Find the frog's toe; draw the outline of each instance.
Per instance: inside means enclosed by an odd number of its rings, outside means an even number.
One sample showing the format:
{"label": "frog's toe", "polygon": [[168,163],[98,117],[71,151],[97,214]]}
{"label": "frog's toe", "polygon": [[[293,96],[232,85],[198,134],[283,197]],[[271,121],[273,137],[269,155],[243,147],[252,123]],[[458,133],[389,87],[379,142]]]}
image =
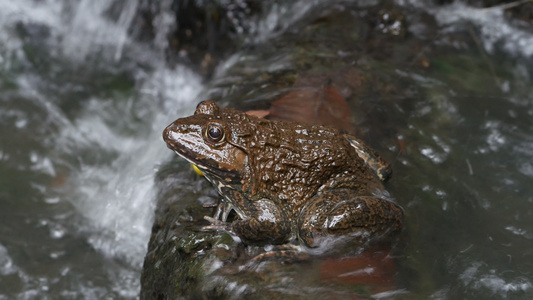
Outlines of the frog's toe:
{"label": "frog's toe", "polygon": [[294,249],[274,248],[274,249],[257,255],[250,259],[246,264],[246,268],[251,269],[255,268],[259,263],[267,261],[278,261],[284,263],[288,263],[301,262],[306,261],[310,259],[310,255],[308,253],[300,251],[299,249]]}
{"label": "frog's toe", "polygon": [[202,229],[204,231],[220,231],[231,232],[231,223],[224,222],[208,216],[204,216],[204,219],[210,222],[212,224],[207,226],[203,226]]}

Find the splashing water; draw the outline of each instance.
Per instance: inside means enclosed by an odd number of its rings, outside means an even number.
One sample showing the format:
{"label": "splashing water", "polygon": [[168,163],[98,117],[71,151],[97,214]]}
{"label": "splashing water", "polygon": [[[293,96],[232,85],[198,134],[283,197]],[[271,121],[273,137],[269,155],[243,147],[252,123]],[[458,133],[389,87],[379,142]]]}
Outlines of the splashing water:
{"label": "splashing water", "polygon": [[131,112],[124,111],[136,101],[151,103],[153,96],[146,93],[136,100],[130,99],[125,103],[125,107],[112,107],[112,102],[93,99],[88,102],[83,116],[70,126],[64,128],[60,135],[58,149],[68,149],[68,145],[77,145],[85,150],[112,153],[114,158],[108,162],[87,163],[82,161],[79,170],[75,170],[69,185],[73,191],[72,200],[80,213],[95,227],[89,241],[94,247],[114,256],[123,257],[136,266],[141,266],[151,227],[154,208],[151,202],[154,196],[153,183],[157,163],[170,156],[161,139],[161,130],[176,116],[178,111],[184,109],[193,100],[200,89],[199,77],[182,67],[175,70],[159,70],[146,81],[141,90],[161,90],[168,94],[173,94],[172,98],[166,98],[162,106],[154,108],[142,107],[140,114],[150,115],[149,119],[142,122],[149,129],[139,128],[143,134],[125,135],[107,123],[112,119],[128,117]]}
{"label": "splashing water", "polygon": [[[138,298],[140,270],[152,223],[154,204],[154,176],[160,163],[173,155],[165,146],[160,135],[163,128],[176,118],[191,113],[202,85],[198,76],[183,66],[168,68],[164,60],[169,34],[175,25],[174,15],[170,10],[173,0],[160,0],[162,12],[154,17],[154,45],[142,45],[127,34],[135,12],[143,1],[118,1],[17,0],[0,2],[0,185],[0,299],[71,299]],[[410,115],[408,103],[400,110],[388,107],[391,116],[401,115],[409,126],[399,122],[399,140],[407,141],[407,155],[400,155],[395,167],[398,198],[404,200],[409,223],[421,222],[410,232],[417,236],[410,243],[415,255],[402,263],[418,265],[427,270],[425,277],[413,278],[414,286],[427,284],[432,298],[448,298],[468,294],[497,298],[529,296],[533,290],[530,257],[532,198],[529,182],[533,176],[531,76],[527,64],[517,62],[501,85],[499,97],[459,95],[461,88],[450,85],[442,74],[417,74],[398,66],[398,75],[411,78],[429,91],[416,102]],[[531,56],[531,34],[509,26],[501,11],[469,8],[460,2],[438,10],[416,1],[397,0],[417,7],[435,16],[440,31],[451,31],[463,20],[479,27],[481,45],[488,55],[498,47],[520,57]],[[261,43],[277,37],[294,25],[315,6],[326,5],[325,1],[313,0],[274,5],[251,30],[250,43]],[[282,69],[292,61],[284,56],[270,63],[270,70]],[[218,76],[242,57],[236,54],[219,66]],[[461,60],[450,76],[461,76]],[[406,298],[421,295],[410,289]],[[377,298],[397,295],[382,293],[372,296]],[[400,271],[399,275],[408,279],[409,273]]]}
{"label": "splashing water", "polygon": [[438,23],[442,26],[447,26],[452,31],[456,28],[461,27],[463,22],[469,22],[476,26],[481,32],[480,36],[484,49],[489,53],[493,54],[499,43],[503,44],[503,48],[507,53],[530,58],[533,54],[533,37],[528,30],[518,28],[510,24],[505,17],[505,5],[500,6],[496,5],[492,7],[482,8],[472,7],[461,1],[455,1],[449,5],[441,7],[432,7],[426,3],[420,1],[406,0],[396,0],[401,5],[410,5],[427,11],[434,15]]}
{"label": "splashing water", "polygon": [[[8,162],[6,172],[21,173],[21,178],[34,178],[17,183],[30,194],[25,208],[20,208],[22,216],[37,210],[37,215],[26,219],[27,232],[35,232],[35,238],[27,237],[20,248],[7,237],[18,238],[12,228],[25,219],[14,214],[11,218],[4,218],[3,228],[7,233],[0,242],[0,274],[7,285],[0,284],[0,300],[5,297],[53,299],[57,297],[97,299],[106,296],[137,298],[139,287],[139,273],[148,241],[153,218],[154,176],[158,164],[170,155],[161,139],[161,131],[168,123],[192,109],[192,102],[202,87],[198,75],[184,67],[166,68],[162,53],[149,53],[129,39],[128,30],[139,1],[125,1],[116,17],[109,17],[114,1],[81,1],[77,3],[55,0],[38,1],[22,0],[0,2],[0,78],[12,86],[0,85],[0,114],[6,125],[2,137],[13,142],[0,144],[0,160]],[[128,67],[132,58],[124,56],[128,52],[150,56],[151,70]],[[18,203],[16,196],[2,194],[3,203]],[[168,14],[165,22],[159,22],[161,32],[168,32]],[[21,260],[20,253],[29,252],[29,261]],[[93,66],[88,66],[87,60],[98,62]],[[50,74],[43,73],[42,68],[46,68]],[[47,259],[39,259],[46,252]],[[1,181],[3,187],[10,183]]]}

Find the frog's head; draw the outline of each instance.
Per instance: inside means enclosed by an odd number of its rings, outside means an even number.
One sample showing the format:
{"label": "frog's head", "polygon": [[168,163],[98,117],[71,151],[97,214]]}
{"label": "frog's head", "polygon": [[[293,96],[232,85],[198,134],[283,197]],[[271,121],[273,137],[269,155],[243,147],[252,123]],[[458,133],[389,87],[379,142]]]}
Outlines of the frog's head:
{"label": "frog's head", "polygon": [[194,115],[179,119],[167,126],[163,133],[163,138],[169,148],[202,170],[206,177],[211,178],[215,177],[217,181],[221,180],[230,183],[237,183],[241,178],[247,162],[247,156],[245,152],[234,143],[232,141],[232,127],[213,101],[204,101],[199,104]]}

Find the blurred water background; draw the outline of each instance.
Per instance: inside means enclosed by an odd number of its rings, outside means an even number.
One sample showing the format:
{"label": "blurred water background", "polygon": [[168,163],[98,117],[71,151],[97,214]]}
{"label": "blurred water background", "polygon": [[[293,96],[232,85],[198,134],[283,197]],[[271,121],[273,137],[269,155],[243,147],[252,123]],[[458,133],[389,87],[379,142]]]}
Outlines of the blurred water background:
{"label": "blurred water background", "polygon": [[[159,166],[173,155],[161,141],[161,131],[172,120],[192,112],[204,87],[202,76],[187,64],[168,62],[168,34],[175,26],[175,15],[169,11],[173,1],[158,1],[162,8],[153,19],[156,34],[150,43],[132,38],[133,23],[141,1],[0,0],[0,299],[133,299],[138,297],[140,273],[153,219],[154,203],[154,176]],[[396,73],[427,88],[424,95],[399,104],[389,112],[394,114],[387,127],[397,127],[396,138],[406,141],[406,148],[391,146],[389,155],[402,152],[393,162],[395,178],[390,187],[406,210],[411,239],[407,256],[399,263],[400,297],[444,299],[471,298],[531,298],[533,293],[533,91],[531,84],[533,45],[533,28],[509,23],[501,9],[475,9],[461,3],[436,8],[418,1],[398,0],[396,4],[424,11],[436,19],[434,32],[451,32],[466,22],[475,29],[481,51],[464,54],[453,53],[433,71],[421,75],[399,67]],[[318,1],[301,1],[290,4],[276,4],[271,11],[243,26],[250,43],[261,43],[284,31]],[[414,26],[409,28],[410,34],[425,34],[428,30]],[[402,116],[405,107],[415,107]],[[457,43],[458,52],[465,46]]]}

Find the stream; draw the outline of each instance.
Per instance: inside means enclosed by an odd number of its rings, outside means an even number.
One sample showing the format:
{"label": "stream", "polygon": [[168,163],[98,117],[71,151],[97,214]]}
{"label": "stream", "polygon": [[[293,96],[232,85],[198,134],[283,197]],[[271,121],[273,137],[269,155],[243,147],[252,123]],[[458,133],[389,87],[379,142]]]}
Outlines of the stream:
{"label": "stream", "polygon": [[[90,0],[0,0],[0,299],[137,299],[140,291],[140,276],[154,217],[156,190],[154,181],[159,168],[174,156],[161,139],[161,131],[175,119],[192,113],[207,84],[197,71],[182,63],[170,64],[166,59],[168,42],[165,37],[174,26],[175,16],[164,9],[154,19],[156,36],[151,44],[132,38],[130,30],[141,0],[120,1]],[[510,24],[498,9],[475,9],[460,3],[438,7],[422,5],[422,1],[396,0],[396,5],[429,15],[435,19],[434,28],[421,28],[419,19],[407,28],[409,34],[432,42],[431,67],[424,72],[412,71],[409,63],[401,62],[393,70],[399,84],[413,84],[401,91],[410,91],[382,101],[369,97],[361,99],[357,116],[365,138],[375,136],[383,139],[369,141],[393,164],[394,176],[387,187],[405,210],[405,249],[396,262],[395,290],[374,294],[372,298],[427,299],[528,299],[533,297],[533,87],[533,28]],[[248,42],[259,44],[279,36],[310,9],[324,1],[299,1],[292,5],[278,4],[254,24],[253,36]],[[238,52],[221,64],[217,74],[222,74],[224,68],[242,58]],[[472,43],[446,40],[450,31],[464,36]],[[170,8],[172,0],[162,0],[160,6]],[[397,44],[393,51],[412,51]],[[395,57],[391,54],[384,68],[389,68]]]}

